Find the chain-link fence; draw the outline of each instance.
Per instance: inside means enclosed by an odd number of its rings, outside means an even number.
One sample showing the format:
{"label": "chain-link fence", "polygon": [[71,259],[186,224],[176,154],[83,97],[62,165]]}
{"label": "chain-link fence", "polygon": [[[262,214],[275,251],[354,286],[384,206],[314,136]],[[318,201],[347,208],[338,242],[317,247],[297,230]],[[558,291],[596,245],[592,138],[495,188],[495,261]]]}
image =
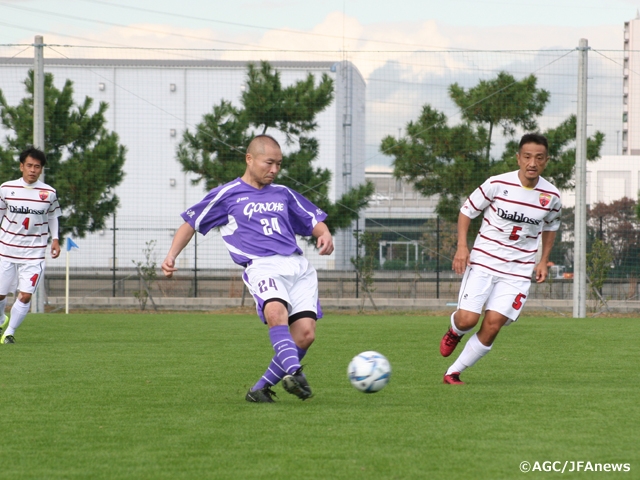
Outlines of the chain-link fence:
{"label": "chain-link fence", "polygon": [[[456,225],[445,201],[459,202],[494,172],[514,170],[513,142],[529,129],[546,133],[554,147],[548,178],[561,188],[565,213],[552,258],[554,264],[548,282],[533,287],[531,298],[571,299],[573,262],[573,170],[578,57],[575,50],[539,51],[383,51],[314,52],[186,50],[71,47],[45,44],[45,149],[50,159],[45,181],[57,189],[63,209],[63,236],[72,236],[81,249],[69,252],[71,297],[130,297],[143,290],[146,277],[152,294],[162,297],[202,297],[243,298],[241,269],[232,263],[218,232],[196,237],[180,256],[177,280],[170,282],[144,274],[160,264],[181,221],[179,214],[201,199],[208,189],[237,172],[244,161],[244,139],[264,129],[282,142],[285,158],[280,181],[345,215],[337,227],[335,254],[320,258],[313,245],[301,238],[300,245],[318,270],[322,297],[355,298],[365,294],[353,263],[364,257],[371,258],[372,298],[440,298],[455,301],[460,279],[450,271],[456,240]],[[593,245],[603,243],[611,257],[597,292],[603,299],[636,300],[640,243],[637,201],[640,178],[640,157],[633,155],[629,100],[636,75],[627,60],[638,52],[592,50],[589,54],[588,109],[589,158],[587,178],[588,253],[595,266]],[[18,178],[16,155],[33,133],[32,83],[33,45],[0,45],[0,78],[2,125],[0,132],[2,181]],[[407,165],[420,164],[422,154],[436,150],[431,131],[448,141],[448,155],[438,155],[438,171],[412,175]],[[65,253],[57,260],[47,259],[46,287],[49,298],[65,295]],[[348,203],[349,195],[368,180],[375,188],[366,205]],[[287,160],[303,156],[315,170],[309,178],[287,167]],[[459,159],[477,158],[483,168],[449,169]],[[366,248],[358,235],[366,232],[377,237]],[[424,180],[439,176],[440,191]],[[466,124],[470,136],[458,134]]]}

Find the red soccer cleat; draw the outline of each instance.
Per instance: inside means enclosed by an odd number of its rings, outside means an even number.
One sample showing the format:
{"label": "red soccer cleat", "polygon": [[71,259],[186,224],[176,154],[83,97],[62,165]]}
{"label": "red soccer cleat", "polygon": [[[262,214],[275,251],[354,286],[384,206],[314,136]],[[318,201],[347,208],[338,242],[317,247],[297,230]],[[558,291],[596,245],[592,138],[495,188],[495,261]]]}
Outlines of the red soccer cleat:
{"label": "red soccer cleat", "polygon": [[458,385],[464,385],[464,382],[461,381],[459,376],[461,372],[453,372],[450,374],[445,374],[443,379],[443,383],[445,384]]}
{"label": "red soccer cleat", "polygon": [[453,352],[464,335],[457,335],[451,327],[447,332],[443,337],[440,344],[440,352],[442,356],[447,357]]}

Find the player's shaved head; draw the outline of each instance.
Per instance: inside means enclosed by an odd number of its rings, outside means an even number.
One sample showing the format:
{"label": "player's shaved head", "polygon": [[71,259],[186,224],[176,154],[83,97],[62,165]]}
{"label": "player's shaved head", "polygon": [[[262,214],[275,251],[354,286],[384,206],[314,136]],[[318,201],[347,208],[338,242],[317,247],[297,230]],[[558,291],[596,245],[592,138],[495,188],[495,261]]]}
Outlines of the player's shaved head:
{"label": "player's shaved head", "polygon": [[246,156],[246,161],[247,167],[242,179],[246,183],[260,189],[274,181],[281,168],[283,157],[282,151],[280,145],[272,136],[262,134],[253,138],[247,148]]}
{"label": "player's shaved head", "polygon": [[247,154],[256,155],[265,153],[265,148],[267,145],[275,147],[281,149],[280,145],[274,138],[269,135],[262,134],[254,137],[250,143],[247,149]]}

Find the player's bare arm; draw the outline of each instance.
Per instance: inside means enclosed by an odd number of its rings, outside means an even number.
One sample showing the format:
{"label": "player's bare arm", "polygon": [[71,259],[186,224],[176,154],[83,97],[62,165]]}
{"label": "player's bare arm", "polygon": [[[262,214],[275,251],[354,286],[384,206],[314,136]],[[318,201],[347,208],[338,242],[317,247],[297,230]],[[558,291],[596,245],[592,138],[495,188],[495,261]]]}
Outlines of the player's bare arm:
{"label": "player's bare arm", "polygon": [[60,251],[59,241],[58,239],[54,239],[52,240],[51,249],[51,257],[55,259],[56,257],[57,259],[60,254],[61,250]]}
{"label": "player's bare arm", "polygon": [[188,244],[195,233],[195,231],[192,226],[185,222],[177,231],[174,237],[169,251],[161,266],[162,270],[166,278],[171,278],[174,272],[178,270],[175,267],[175,260],[182,251]]}
{"label": "player's bare arm", "polygon": [[312,232],[313,237],[317,239],[317,246],[320,255],[330,255],[334,250],[334,248],[332,236],[327,226],[324,222],[317,223]]}
{"label": "player's bare arm", "polygon": [[467,242],[467,236],[471,221],[471,218],[460,212],[458,219],[457,230],[458,228],[458,239],[457,248],[452,265],[452,269],[458,274],[463,274],[470,263],[470,254]]}
{"label": "player's bare arm", "polygon": [[543,231],[541,236],[542,240],[542,251],[541,258],[539,262],[534,269],[536,281],[537,283],[541,283],[545,281],[548,275],[548,269],[547,265],[549,261],[549,256],[556,237],[556,231]]}

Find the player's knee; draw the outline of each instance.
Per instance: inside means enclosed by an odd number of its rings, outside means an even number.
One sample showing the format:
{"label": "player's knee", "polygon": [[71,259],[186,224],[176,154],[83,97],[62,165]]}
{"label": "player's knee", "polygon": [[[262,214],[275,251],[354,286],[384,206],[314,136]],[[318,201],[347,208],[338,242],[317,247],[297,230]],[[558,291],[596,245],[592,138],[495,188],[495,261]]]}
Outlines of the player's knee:
{"label": "player's knee", "polygon": [[24,304],[28,304],[31,300],[32,295],[28,293],[20,292],[18,295],[18,296],[17,300]]}
{"label": "player's knee", "polygon": [[315,340],[315,331],[310,328],[306,328],[302,329],[297,329],[294,340],[296,344],[299,348],[305,349],[305,350],[309,348]]}
{"label": "player's knee", "polygon": [[456,327],[463,331],[473,329],[477,324],[480,316],[472,312],[458,310],[454,316],[454,320]]}
{"label": "player's knee", "polygon": [[296,344],[300,349],[306,350],[310,348],[310,347],[313,343],[315,339],[315,334],[312,333],[300,339],[299,344],[297,341]]}
{"label": "player's knee", "polygon": [[294,341],[299,348],[308,349],[315,340],[315,320],[310,319],[301,319],[296,321],[291,324],[290,329],[291,334]]}
{"label": "player's knee", "polygon": [[287,325],[288,319],[287,309],[280,300],[273,300],[264,305],[263,314],[269,326],[282,325]]}
{"label": "player's knee", "polygon": [[488,346],[492,344],[505,322],[503,318],[498,318],[490,316],[485,316],[479,333],[479,337],[483,344]]}

